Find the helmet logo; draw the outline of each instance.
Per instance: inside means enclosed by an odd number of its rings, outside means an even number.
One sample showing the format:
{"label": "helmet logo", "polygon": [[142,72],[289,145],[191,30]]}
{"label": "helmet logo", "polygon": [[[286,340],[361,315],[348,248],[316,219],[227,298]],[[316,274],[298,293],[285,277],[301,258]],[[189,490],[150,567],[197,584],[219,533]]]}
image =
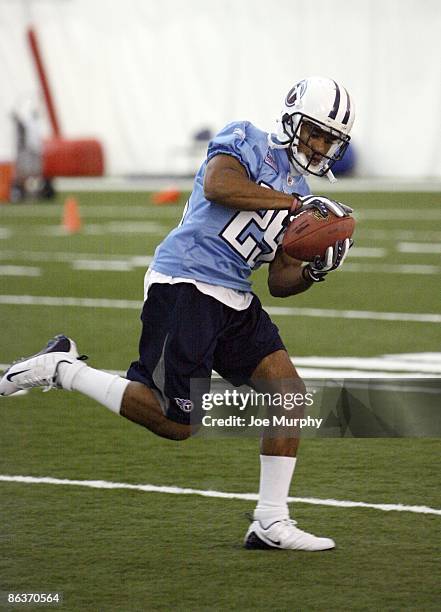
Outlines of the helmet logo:
{"label": "helmet logo", "polygon": [[307,81],[304,79],[294,85],[288,93],[286,97],[285,102],[286,106],[294,106],[303,96],[306,90],[307,86]]}

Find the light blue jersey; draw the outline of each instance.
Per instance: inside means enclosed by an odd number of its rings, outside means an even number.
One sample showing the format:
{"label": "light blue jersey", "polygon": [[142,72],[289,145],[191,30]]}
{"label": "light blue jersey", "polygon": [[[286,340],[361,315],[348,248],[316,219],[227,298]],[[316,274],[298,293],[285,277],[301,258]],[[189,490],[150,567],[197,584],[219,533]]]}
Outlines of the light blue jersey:
{"label": "light blue jersey", "polygon": [[289,194],[307,195],[311,193],[303,175],[291,176],[286,150],[269,148],[267,134],[246,121],[230,123],[209,143],[207,158],[196,175],[193,191],[185,208],[181,223],[165,239],[156,250],[151,267],[156,271],[169,276],[187,278],[242,291],[250,291],[251,284],[247,277],[263,263],[272,261],[283,236],[283,222],[289,211],[281,210],[240,211],[207,200],[204,195],[203,184],[207,162],[218,153],[232,155],[244,166],[251,180],[265,187]]}

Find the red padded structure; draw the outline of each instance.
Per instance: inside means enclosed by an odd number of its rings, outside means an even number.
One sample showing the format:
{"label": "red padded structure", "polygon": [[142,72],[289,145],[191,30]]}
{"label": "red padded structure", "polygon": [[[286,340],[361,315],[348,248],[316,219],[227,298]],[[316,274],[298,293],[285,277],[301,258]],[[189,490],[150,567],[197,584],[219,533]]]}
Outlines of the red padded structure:
{"label": "red padded structure", "polygon": [[99,141],[92,139],[80,139],[76,140],[60,138],[52,138],[43,142],[43,175],[48,178],[60,176],[68,177],[73,176],[102,176],[104,173],[104,156],[102,147]]}

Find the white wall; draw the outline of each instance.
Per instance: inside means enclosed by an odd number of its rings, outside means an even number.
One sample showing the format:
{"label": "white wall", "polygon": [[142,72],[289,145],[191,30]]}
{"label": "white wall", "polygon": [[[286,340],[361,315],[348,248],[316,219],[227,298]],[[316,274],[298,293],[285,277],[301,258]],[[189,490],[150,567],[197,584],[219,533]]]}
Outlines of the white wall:
{"label": "white wall", "polygon": [[206,124],[217,130],[230,120],[246,118],[269,130],[291,83],[308,74],[324,74],[341,81],[354,95],[357,105],[357,118],[353,133],[359,156],[359,173],[364,176],[441,177],[441,0],[216,0],[31,0],[0,0],[0,57],[3,74],[0,89],[0,159],[11,155],[12,145],[9,111],[27,95],[39,90],[24,33],[29,20],[36,27],[65,136],[96,136],[105,143],[109,174],[138,173],[158,173],[182,169],[183,154],[195,131]]}

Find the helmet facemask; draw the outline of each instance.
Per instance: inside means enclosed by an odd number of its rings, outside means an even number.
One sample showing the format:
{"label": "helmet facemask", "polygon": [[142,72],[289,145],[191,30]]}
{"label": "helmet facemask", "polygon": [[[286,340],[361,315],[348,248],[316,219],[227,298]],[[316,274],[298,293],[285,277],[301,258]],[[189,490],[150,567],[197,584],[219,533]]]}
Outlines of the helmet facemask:
{"label": "helmet facemask", "polygon": [[[295,169],[301,173],[306,173],[321,177],[327,174],[335,163],[342,158],[349,144],[350,136],[345,133],[301,112],[297,112],[292,114],[286,113],[281,117],[281,125],[284,136],[288,138],[287,147],[288,158]],[[312,142],[318,135],[324,136],[329,147],[326,152],[315,150]]]}

